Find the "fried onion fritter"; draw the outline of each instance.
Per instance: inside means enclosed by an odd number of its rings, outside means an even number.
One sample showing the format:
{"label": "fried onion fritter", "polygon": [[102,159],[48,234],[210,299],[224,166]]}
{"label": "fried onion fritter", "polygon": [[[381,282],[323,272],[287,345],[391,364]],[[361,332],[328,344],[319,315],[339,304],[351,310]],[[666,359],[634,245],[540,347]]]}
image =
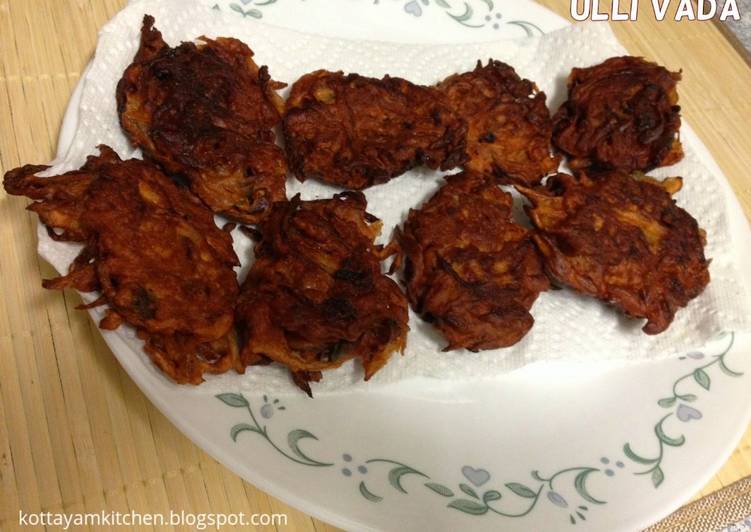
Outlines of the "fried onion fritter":
{"label": "fried onion fritter", "polygon": [[293,84],[286,106],[283,127],[288,160],[291,169],[301,181],[311,178],[357,190],[385,182],[419,165],[446,170],[460,165],[465,161],[466,123],[449,109],[442,94],[434,88],[416,85],[404,79],[387,76],[381,79],[370,78],[355,74],[319,70],[305,75]]}
{"label": "fried onion fritter", "polygon": [[551,154],[552,121],[546,103],[546,94],[539,91],[533,82],[520,77],[511,66],[496,60],[490,60],[484,67],[480,60],[473,71],[451,75],[439,84],[438,88],[445,94],[451,108],[468,122],[467,142],[468,162],[464,165],[466,169],[498,178],[499,182],[506,184],[514,182],[530,186],[538,184],[542,178],[557,171],[561,159],[556,155]]}
{"label": "fried onion fritter", "polygon": [[26,208],[36,213],[47,229],[49,235],[52,239],[60,241],[85,242],[90,234],[81,224],[81,219],[84,209],[81,201],[94,178],[92,167],[97,161],[90,159],[80,171],[69,172],[63,175],[44,178],[32,177],[38,173],[46,170],[50,167],[43,165],[27,165],[11,170],[5,174],[3,183],[6,191],[13,195],[24,195],[36,201]]}
{"label": "fried onion fritter", "polygon": [[283,151],[274,143],[275,135],[271,129],[280,122],[284,103],[275,91],[285,86],[270,79],[267,67],[259,67],[253,60],[253,52],[241,41],[231,38],[210,39],[201,37],[199,44],[186,42],[174,48],[168,46],[154,27],[154,17],[146,16],[143,23],[140,47],[132,63],[126,70],[117,87],[117,102],[121,125],[132,142],[143,150],[145,156],[159,163],[167,172],[187,178],[192,191],[215,212],[246,223],[255,223],[265,217],[273,202],[285,200],[286,165]]}
{"label": "fried onion fritter", "polygon": [[667,329],[677,311],[702,292],[709,282],[708,261],[704,257],[705,234],[693,217],[677,205],[671,196],[683,186],[681,178],[670,178],[661,182],[640,174],[629,175],[618,170],[602,175],[590,176],[583,172],[576,178],[562,173],[549,179],[546,187],[530,188],[516,187],[532,202],[526,211],[540,232],[535,235],[535,240],[543,254],[546,268],[551,277],[575,290],[611,303],[629,316],[647,319],[642,331],[648,334],[657,334]]}
{"label": "fried onion fritter", "polygon": [[445,351],[462,348],[473,351],[506,347],[517,343],[533,325],[534,321],[529,311],[540,292],[549,288],[549,281],[544,272],[541,259],[531,237],[531,231],[512,221],[512,197],[497,186],[491,178],[469,173],[462,173],[446,177],[446,182],[433,197],[418,210],[411,210],[402,230],[397,233],[396,241],[399,252],[396,264],[403,263],[408,297],[414,310],[441,331],[448,342]]}
{"label": "fried onion fritter", "polygon": [[261,239],[255,246],[256,259],[242,287],[236,315],[241,345],[241,358],[245,365],[255,364],[266,358],[284,365],[292,372],[295,383],[310,394],[308,382],[320,380],[322,371],[341,366],[346,360],[360,358],[367,380],[386,364],[393,352],[403,351],[406,341],[408,314],[406,298],[395,282],[381,272],[381,258],[374,240],[380,231],[381,223],[366,212],[366,200],[360,192],[345,192],[325,200],[303,201],[297,195],[289,202],[275,204],[269,217],[260,226]]}
{"label": "fried onion fritter", "polygon": [[663,67],[639,57],[624,56],[611,58],[600,64],[589,68],[573,68],[568,80],[568,99],[554,116],[553,143],[571,158],[570,165],[574,170],[588,168],[646,172],[656,167],[674,164],[684,157],[678,134],[681,122],[678,102],[677,83],[681,78],[680,72],[671,72]]}
{"label": "fried onion fritter", "polygon": [[58,239],[84,242],[84,247],[66,276],[44,281],[43,286],[52,289],[74,288],[84,292],[101,291],[101,297],[85,309],[107,303],[108,309],[100,324],[102,329],[116,329],[122,322],[132,325],[146,344],[146,351],[160,368],[178,383],[201,383],[203,372],[221,372],[233,367],[239,369],[236,344],[232,341],[233,311],[239,289],[233,267],[239,265],[230,236],[215,225],[212,213],[196,198],[150,163],[138,160],[123,161],[108,147],[100,146],[100,156],[91,156],[80,170],[46,178],[33,175],[45,167],[28,166],[9,172],[4,179],[6,189],[10,194],[25,195],[37,201],[30,206]]}

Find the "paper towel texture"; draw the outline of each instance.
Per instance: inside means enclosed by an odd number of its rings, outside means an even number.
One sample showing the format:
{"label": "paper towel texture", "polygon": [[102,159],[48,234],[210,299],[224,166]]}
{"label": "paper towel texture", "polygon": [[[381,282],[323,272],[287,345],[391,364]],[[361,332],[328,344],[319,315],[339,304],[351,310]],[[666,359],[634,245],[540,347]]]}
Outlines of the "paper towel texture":
{"label": "paper towel texture", "polygon": [[[554,111],[565,98],[565,79],[573,66],[590,66],[612,56],[626,54],[606,24],[576,25],[538,38],[462,45],[422,45],[338,40],[281,29],[218,12],[199,0],[135,0],[102,29],[95,57],[86,77],[72,145],[51,171],[55,173],[79,167],[98,144],[108,144],[123,157],[139,156],[119,128],[115,102],[115,85],[137,49],[143,14],[152,14],[166,41],[172,45],[204,35],[209,37],[232,36],[243,40],[255,51],[257,64],[268,65],[273,78],[290,84],[306,72],[323,68],[380,77],[386,73],[430,85],[450,74],[472,69],[478,59],[496,58],[514,66],[521,75],[535,81],[548,96],[548,106]],[[743,271],[749,257],[749,233],[745,218],[724,177],[693,133],[684,125],[682,135],[686,157],[680,164],[651,173],[658,176],[683,175],[685,187],[676,197],[679,205],[691,212],[708,234],[707,256],[712,258],[710,286],[687,308],[679,311],[671,328],[657,337],[641,333],[642,320],[627,319],[602,303],[563,289],[542,294],[532,309],[536,324],[523,341],[508,349],[479,352],[441,352],[444,342],[430,326],[411,313],[408,346],[403,356],[397,356],[366,385],[361,383],[362,369],[350,362],[339,370],[326,373],[322,382],[314,387],[315,394],[351,386],[375,386],[417,376],[451,379],[491,377],[535,361],[562,359],[587,362],[611,359],[630,361],[668,357],[702,345],[721,331],[750,329],[751,305]],[[440,172],[413,171],[366,192],[370,212],[385,221],[381,242],[386,242],[411,207],[417,207],[440,186]],[[248,369],[244,376],[231,373],[211,377],[199,389],[213,394],[218,389],[262,389],[277,392],[293,389],[284,369],[271,366]],[[63,273],[78,251],[79,246],[55,242],[40,230],[39,253]],[[302,185],[292,178],[288,179],[288,198],[299,191],[305,199],[331,196],[338,189],[310,181]],[[142,357],[150,370],[155,372],[131,329],[123,327],[117,330],[133,352],[116,352],[117,357]],[[252,261],[251,243],[238,231],[234,231],[235,246],[243,265],[241,276]],[[92,311],[97,320],[101,311]],[[666,65],[677,70],[681,65]]]}

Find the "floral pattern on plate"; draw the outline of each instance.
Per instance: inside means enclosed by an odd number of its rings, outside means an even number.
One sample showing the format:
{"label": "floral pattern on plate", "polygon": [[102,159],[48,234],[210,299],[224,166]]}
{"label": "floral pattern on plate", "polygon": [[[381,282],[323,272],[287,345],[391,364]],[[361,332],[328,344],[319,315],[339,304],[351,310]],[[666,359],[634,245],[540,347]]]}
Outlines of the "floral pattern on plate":
{"label": "floral pattern on plate", "polygon": [[[517,26],[523,30],[527,36],[540,35],[544,33],[542,29],[534,23],[524,20],[506,20],[502,12],[497,8],[496,3],[492,0],[397,0],[403,3],[403,13],[417,18],[422,17],[424,12],[429,9],[441,10],[451,19],[457,23],[468,28],[480,28],[491,27],[495,30],[499,30],[505,24]],[[218,10],[227,9],[243,17],[259,19],[263,18],[265,8],[274,4],[282,2],[290,2],[296,0],[222,0],[215,3],[212,7]],[[373,0],[374,4],[379,5],[382,0]]]}
{"label": "floral pattern on plate", "polygon": [[[670,395],[656,400],[659,407],[673,410],[662,416],[654,426],[657,450],[654,456],[637,453],[628,442],[623,445],[623,453],[636,470],[630,470],[622,460],[613,461],[604,455],[593,465],[564,467],[553,473],[546,474],[531,469],[530,479],[495,480],[488,470],[470,465],[461,466],[460,471],[465,481],[455,486],[439,481],[417,468],[390,458],[357,459],[349,450],[344,450],[337,461],[325,461],[314,458],[300,448],[300,442],[307,439],[320,440],[308,430],[297,428],[288,432],[285,442],[279,442],[270,437],[267,425],[259,421],[259,417],[270,421],[276,412],[285,410],[279,399],[270,399],[266,394],[262,398],[262,405],[255,407],[242,393],[223,393],[215,396],[226,405],[246,410],[250,421],[236,424],[230,428],[230,436],[236,443],[241,434],[247,432],[259,435],[283,457],[302,466],[326,468],[336,471],[346,480],[353,483],[364,499],[372,503],[381,503],[388,494],[376,492],[367,482],[376,475],[385,476],[394,492],[408,495],[408,491],[403,482],[406,477],[416,477],[423,487],[444,500],[447,508],[475,516],[491,514],[507,518],[522,518],[534,511],[540,501],[545,501],[565,512],[571,525],[586,520],[591,507],[607,504],[590,492],[586,484],[591,475],[602,475],[606,478],[614,478],[619,470],[628,471],[637,476],[649,476],[654,489],[658,489],[666,477],[661,463],[668,448],[684,446],[687,440],[683,434],[667,433],[666,424],[672,421],[686,423],[702,420],[702,412],[689,404],[699,401],[698,392],[709,393],[712,389],[712,378],[710,374],[715,368],[719,370],[717,377],[739,378],[744,374],[731,369],[726,361],[734,343],[735,333],[728,333],[726,346],[720,353],[710,357],[701,352],[692,352],[680,357],[681,361],[702,361],[674,381]],[[690,384],[698,388],[694,394],[687,391]]]}

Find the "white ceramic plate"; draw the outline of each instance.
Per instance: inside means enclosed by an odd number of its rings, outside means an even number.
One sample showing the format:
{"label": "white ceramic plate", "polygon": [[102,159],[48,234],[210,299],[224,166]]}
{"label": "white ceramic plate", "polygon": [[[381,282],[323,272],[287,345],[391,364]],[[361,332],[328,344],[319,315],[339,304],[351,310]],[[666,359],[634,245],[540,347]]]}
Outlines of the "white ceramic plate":
{"label": "white ceramic plate", "polygon": [[[170,383],[139,357],[134,357],[118,335],[103,332],[106,341],[136,384],[177,427],[220,462],[265,491],[325,521],[348,529],[415,530],[634,530],[653,523],[682,504],[710,478],[732,451],[751,417],[751,337],[728,333],[698,352],[673,360],[627,365],[536,364],[491,381],[456,383],[418,379],[370,392],[341,392],[312,400],[296,395],[239,394],[232,390],[213,396]],[[562,27],[565,21],[533,3],[522,1],[461,0],[217,0],[215,8],[308,32],[391,41],[466,42],[546,32]],[[73,96],[60,134],[59,153],[66,152],[76,125],[80,87]]]}

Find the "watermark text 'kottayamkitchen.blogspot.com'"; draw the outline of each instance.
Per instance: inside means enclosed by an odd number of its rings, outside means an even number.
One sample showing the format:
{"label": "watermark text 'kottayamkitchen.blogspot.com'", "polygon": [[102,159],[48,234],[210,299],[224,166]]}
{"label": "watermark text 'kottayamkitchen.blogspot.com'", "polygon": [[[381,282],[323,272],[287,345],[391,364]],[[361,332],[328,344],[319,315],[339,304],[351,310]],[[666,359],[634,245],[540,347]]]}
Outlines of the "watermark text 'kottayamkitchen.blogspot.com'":
{"label": "watermark text 'kottayamkitchen.blogspot.com'", "polygon": [[578,21],[590,20],[597,21],[636,21],[645,9],[652,11],[645,16],[654,16],[656,20],[661,21],[665,19],[671,4],[678,4],[673,17],[675,21],[704,21],[718,17],[722,22],[729,19],[740,20],[741,16],[738,6],[738,0],[651,0],[651,2],[639,2],[639,0],[604,0],[601,7],[600,0],[571,0],[571,17]]}
{"label": "watermark text 'kottayamkitchen.blogspot.com'", "polygon": [[261,513],[191,513],[183,511],[172,511],[168,514],[158,513],[152,513],[103,511],[98,513],[68,513],[48,512],[28,513],[19,511],[19,524],[22,528],[26,526],[41,527],[51,527],[58,529],[67,530],[84,526],[99,528],[125,527],[130,528],[137,526],[168,526],[187,527],[191,529],[202,531],[207,530],[220,530],[226,526],[234,527],[287,526],[287,515],[282,513],[277,514]]}

